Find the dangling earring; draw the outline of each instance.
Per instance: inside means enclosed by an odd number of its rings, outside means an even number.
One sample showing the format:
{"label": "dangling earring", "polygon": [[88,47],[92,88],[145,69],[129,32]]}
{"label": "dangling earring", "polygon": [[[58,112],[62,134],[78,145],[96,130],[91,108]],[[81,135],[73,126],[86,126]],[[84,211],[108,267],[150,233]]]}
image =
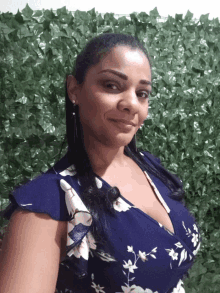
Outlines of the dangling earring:
{"label": "dangling earring", "polygon": [[141,129],[142,129],[144,125],[144,123],[138,128]]}
{"label": "dangling earring", "polygon": [[77,131],[76,116],[76,105],[74,100],[73,102],[73,114],[72,112],[73,117],[72,117],[74,120],[74,127],[73,131],[74,139],[74,145],[76,143],[78,136]]}

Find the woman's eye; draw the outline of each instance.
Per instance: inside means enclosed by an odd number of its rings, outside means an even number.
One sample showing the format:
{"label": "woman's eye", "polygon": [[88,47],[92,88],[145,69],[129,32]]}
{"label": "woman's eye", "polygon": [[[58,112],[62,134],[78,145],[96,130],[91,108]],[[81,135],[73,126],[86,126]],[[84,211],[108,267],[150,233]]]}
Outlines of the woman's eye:
{"label": "woman's eye", "polygon": [[140,94],[145,95],[145,98],[148,98],[149,97],[149,93],[145,92],[140,92]]}
{"label": "woman's eye", "polygon": [[[119,88],[114,84],[110,82],[106,82],[108,83],[105,83],[105,86],[110,89],[113,89],[114,90]],[[148,97],[149,99],[149,93],[145,91],[137,93],[140,95],[141,93],[141,95],[146,95],[144,97],[142,96],[142,97],[147,99]],[[115,87],[117,88],[112,88]]]}
{"label": "woman's eye", "polygon": [[[109,83],[104,84],[107,86],[105,87],[111,88],[113,87],[111,86],[115,86],[117,89],[117,86],[115,84]],[[110,84],[110,87],[109,86]]]}

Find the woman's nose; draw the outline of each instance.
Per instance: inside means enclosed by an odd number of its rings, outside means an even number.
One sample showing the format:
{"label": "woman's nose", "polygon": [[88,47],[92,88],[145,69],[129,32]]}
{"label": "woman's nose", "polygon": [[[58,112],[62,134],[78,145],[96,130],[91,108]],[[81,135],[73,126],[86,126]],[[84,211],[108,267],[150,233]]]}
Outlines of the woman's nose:
{"label": "woman's nose", "polygon": [[128,93],[124,92],[123,95],[123,99],[121,100],[121,104],[123,108],[129,109],[130,111],[135,113],[136,111],[137,113],[139,106],[140,108],[140,100],[139,102],[138,97],[136,93],[137,92],[131,91],[127,92]]}

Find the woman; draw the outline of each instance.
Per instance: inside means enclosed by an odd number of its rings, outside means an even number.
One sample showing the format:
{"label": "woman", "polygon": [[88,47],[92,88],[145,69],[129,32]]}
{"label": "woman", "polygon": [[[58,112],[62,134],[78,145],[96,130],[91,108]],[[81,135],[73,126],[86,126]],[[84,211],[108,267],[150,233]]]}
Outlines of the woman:
{"label": "woman", "polygon": [[185,206],[183,197],[182,182],[174,175],[170,173],[160,164],[160,160],[147,152],[137,150],[135,135],[148,116],[149,96],[152,89],[151,61],[145,48],[137,39],[128,35],[111,33],[99,35],[91,40],[77,57],[73,74],[66,77],[66,119],[68,150],[67,154],[45,173],[17,189],[9,196],[11,202],[3,216],[10,220],[2,249],[2,261],[0,267],[0,293],[32,293],[73,292],[99,292],[112,293],[125,292],[184,293],[183,280],[195,260],[195,256],[200,246],[201,238],[195,218]]}

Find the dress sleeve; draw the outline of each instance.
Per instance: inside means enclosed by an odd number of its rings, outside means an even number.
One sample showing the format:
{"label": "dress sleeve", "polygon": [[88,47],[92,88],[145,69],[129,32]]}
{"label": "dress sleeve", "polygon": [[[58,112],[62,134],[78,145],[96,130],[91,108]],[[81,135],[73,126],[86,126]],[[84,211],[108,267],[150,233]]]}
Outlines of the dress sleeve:
{"label": "dress sleeve", "polygon": [[24,210],[27,210],[31,212],[41,213],[45,213],[55,220],[64,221],[70,221],[70,216],[68,212],[65,200],[65,193],[60,185],[60,176],[53,174],[42,174],[25,184],[17,188],[9,194],[9,198],[10,202],[6,209],[3,212],[1,216],[9,220],[12,214],[18,207]]}
{"label": "dress sleeve", "polygon": [[[62,221],[68,221],[67,228],[66,255],[62,262],[63,269],[68,269],[69,273],[74,273],[78,279],[85,278],[88,274],[88,266],[89,252],[90,248],[95,248],[95,241],[90,231],[92,224],[92,217],[89,211],[83,203],[76,190],[75,184],[70,176],[65,176],[65,181],[63,176],[54,174],[46,173],[28,182],[28,183],[17,188],[9,195],[10,203],[8,207],[4,210],[3,217],[9,219],[16,208],[20,208],[31,212],[40,213],[45,213],[55,220]],[[64,275],[68,275],[66,271]]]}

